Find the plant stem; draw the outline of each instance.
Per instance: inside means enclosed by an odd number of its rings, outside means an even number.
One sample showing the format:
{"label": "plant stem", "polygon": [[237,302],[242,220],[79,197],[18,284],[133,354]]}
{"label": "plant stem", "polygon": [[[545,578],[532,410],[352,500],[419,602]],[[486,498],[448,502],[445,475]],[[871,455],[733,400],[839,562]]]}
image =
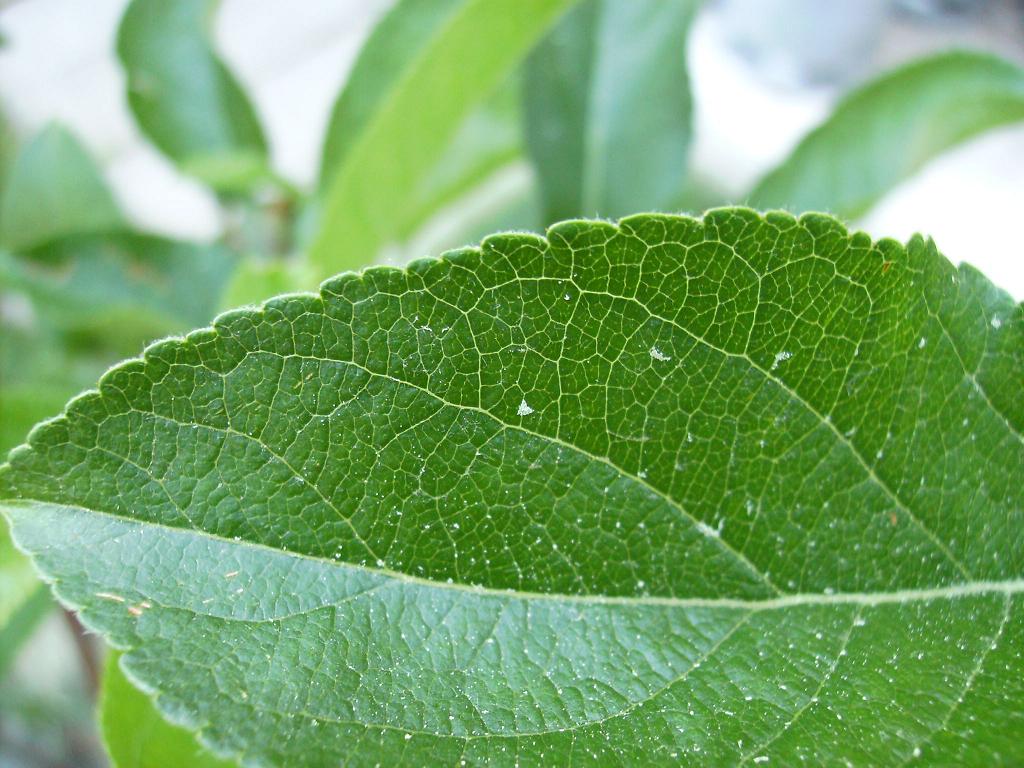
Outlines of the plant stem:
{"label": "plant stem", "polygon": [[95,701],[99,691],[99,660],[95,643],[72,611],[63,608],[62,614],[74,642],[80,661],[87,691],[91,699]]}

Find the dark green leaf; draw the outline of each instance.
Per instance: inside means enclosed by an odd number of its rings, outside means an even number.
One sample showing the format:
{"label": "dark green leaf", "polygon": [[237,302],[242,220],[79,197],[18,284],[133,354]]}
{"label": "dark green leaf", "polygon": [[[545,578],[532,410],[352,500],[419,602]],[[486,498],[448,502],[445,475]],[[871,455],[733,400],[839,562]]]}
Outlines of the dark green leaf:
{"label": "dark green leaf", "polygon": [[751,203],[760,207],[828,211],[848,219],[864,214],[881,196],[944,151],[994,127],[1024,119],[1024,69],[1003,60],[981,53],[951,52],[914,62],[865,85],[845,98],[827,120],[803,139],[788,159],[762,179],[750,195]]}
{"label": "dark green leaf", "polygon": [[201,729],[206,743],[259,765],[653,764],[894,765],[919,755],[927,763],[988,765],[1024,762],[1024,545],[1024,401],[1024,310],[970,267],[954,268],[925,240],[873,242],[824,216],[793,217],[726,208],[703,217],[636,216],[618,223],[569,222],[541,236],[501,235],[440,259],[332,279],[317,294],[286,297],[220,317],[212,328],[164,342],[108,373],[58,419],[39,426],[0,472],[0,505],[58,594],[126,654],[121,662],[172,719]]}
{"label": "dark green leaf", "polygon": [[71,234],[117,231],[125,226],[124,220],[94,161],[73,135],[59,125],[52,124],[40,133],[19,152],[9,173],[0,207],[0,246],[13,250],[28,250]]}
{"label": "dark green leaf", "polygon": [[[421,220],[420,210],[439,160],[472,113],[510,77],[533,44],[574,0],[463,0],[422,4],[408,0],[396,7],[374,37],[353,78],[353,84],[340,99],[325,148],[323,204],[319,232],[311,247],[311,259],[321,277],[339,270],[362,267],[376,259],[381,248],[402,237]],[[400,56],[405,45],[416,55]],[[370,76],[380,67],[379,79]]]}
{"label": "dark green leaf", "polygon": [[219,759],[202,749],[191,732],[170,724],[163,720],[149,697],[132,686],[120,668],[120,654],[112,651],[106,662],[100,710],[100,721],[104,740],[114,768],[214,768],[232,765],[236,763]]}
{"label": "dark green leaf", "polygon": [[244,191],[270,175],[266,143],[257,115],[240,85],[216,54],[212,42],[212,20],[217,4],[214,0],[133,0],[125,12],[118,32],[117,51],[127,76],[128,102],[141,129],[157,147],[185,170],[222,192]]}
{"label": "dark green leaf", "polygon": [[620,216],[632,211],[675,209],[684,190],[690,134],[691,103],[685,52],[687,33],[696,3],[685,0],[586,0],[568,15],[528,59],[524,88],[527,145],[540,179],[547,221],[583,216]]}

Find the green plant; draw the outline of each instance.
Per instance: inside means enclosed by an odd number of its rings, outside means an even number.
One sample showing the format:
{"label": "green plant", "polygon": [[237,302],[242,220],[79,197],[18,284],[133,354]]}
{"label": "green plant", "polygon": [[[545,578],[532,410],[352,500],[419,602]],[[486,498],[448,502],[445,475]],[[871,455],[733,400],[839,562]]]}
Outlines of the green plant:
{"label": "green plant", "polygon": [[[1023,706],[1021,516],[1023,308],[970,267],[953,268],[928,240],[873,242],[830,216],[717,208],[697,218],[629,212],[676,209],[715,196],[686,174],[691,105],[683,49],[695,4],[628,1],[400,0],[369,37],[330,117],[317,189],[306,192],[273,171],[257,113],[210,43],[211,1],[133,0],[117,36],[132,110],[144,134],[179,167],[214,189],[228,224],[218,243],[183,242],[136,231],[78,140],[56,125],[25,144],[6,173],[0,215],[3,450],[77,393],[60,416],[40,423],[0,469],[0,510],[61,601],[112,645],[100,711],[109,756],[120,767],[246,761],[259,765],[656,763],[1017,763]],[[748,194],[755,205],[858,215],[934,155],[986,129],[1024,118],[1024,72],[988,55],[958,52],[919,61],[859,88]],[[46,593],[8,539],[0,540],[0,672],[47,609]],[[493,229],[521,229],[430,259],[331,277],[430,244],[436,254]],[[520,179],[510,192],[488,193],[497,176]],[[440,236],[423,234],[443,217],[455,220]]]}

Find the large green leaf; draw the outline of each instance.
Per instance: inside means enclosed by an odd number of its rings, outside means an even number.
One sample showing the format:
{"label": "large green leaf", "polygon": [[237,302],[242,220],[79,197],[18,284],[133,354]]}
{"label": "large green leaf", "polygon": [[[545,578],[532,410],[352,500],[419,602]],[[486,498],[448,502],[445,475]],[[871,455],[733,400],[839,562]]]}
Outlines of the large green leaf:
{"label": "large green leaf", "polygon": [[119,667],[120,654],[115,651],[107,657],[100,708],[100,722],[105,743],[114,768],[212,768],[236,764],[219,759],[202,749],[191,732],[172,725],[163,720],[149,697],[132,686]]}
{"label": "large green leaf", "polygon": [[72,134],[57,124],[52,124],[42,131],[19,152],[9,173],[0,205],[0,246],[14,250],[27,250],[71,234],[117,231],[125,226],[124,220],[99,170],[90,156]]}
{"label": "large green leaf", "polygon": [[979,53],[951,52],[916,61],[865,85],[844,99],[825,122],[806,136],[787,159],[760,181],[748,199],[759,207],[782,207],[795,211],[822,210],[850,219],[866,212],[880,197],[940,153],[989,129],[1024,119],[1024,69],[995,57]]}
{"label": "large green leaf", "polygon": [[222,192],[242,191],[269,176],[266,141],[257,116],[242,88],[214,51],[212,40],[212,19],[217,6],[216,0],[133,0],[124,14],[118,31],[117,51],[127,76],[128,103],[141,129],[158,148],[185,170]]}
{"label": "large green leaf", "polygon": [[[311,258],[321,277],[342,269],[358,268],[374,261],[381,248],[408,233],[421,219],[421,209],[429,179],[437,173],[437,162],[474,111],[508,79],[530,48],[574,0],[457,0],[422,3],[417,0],[401,3],[382,24],[383,31],[375,34],[334,114],[325,149],[323,197],[319,231],[311,247]],[[410,48],[412,55],[400,56],[403,45]]]}
{"label": "large green leaf", "polygon": [[18,540],[87,623],[126,651],[121,663],[173,720],[201,730],[205,743],[259,765],[652,764],[895,764],[918,755],[933,763],[989,765],[1024,761],[1024,545],[1024,404],[1024,311],[971,267],[954,268],[921,237],[905,246],[846,232],[834,219],[724,209],[695,219],[661,216],[558,224],[546,236],[500,235],[443,258],[337,277],[314,295],[295,295],[220,316],[212,328],[158,344],[108,374],[59,418],[40,426],[0,473],[0,499]]}
{"label": "large green leaf", "polygon": [[696,3],[686,0],[586,0],[569,14],[527,60],[524,88],[527,145],[538,173],[547,221],[582,216],[620,216],[635,210],[663,210],[675,208],[684,190],[690,134],[691,103],[685,51],[687,34]]}

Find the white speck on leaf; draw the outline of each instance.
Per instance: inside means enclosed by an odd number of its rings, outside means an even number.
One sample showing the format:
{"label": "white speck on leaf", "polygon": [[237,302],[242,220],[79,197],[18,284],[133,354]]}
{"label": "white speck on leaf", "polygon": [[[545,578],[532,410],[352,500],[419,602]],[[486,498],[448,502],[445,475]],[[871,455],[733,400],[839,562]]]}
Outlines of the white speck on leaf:
{"label": "white speck on leaf", "polygon": [[659,350],[656,346],[652,346],[649,351],[650,356],[654,359],[660,361],[665,362],[671,360],[671,356],[666,355]]}
{"label": "white speck on leaf", "polygon": [[517,415],[522,416],[526,416],[532,414],[534,411],[534,409],[528,405],[527,401],[523,399],[518,407],[517,411]]}
{"label": "white speck on leaf", "polygon": [[780,363],[789,359],[792,357],[792,353],[787,351],[781,351],[775,354],[773,363],[770,370],[774,371]]}
{"label": "white speck on leaf", "polygon": [[720,534],[720,530],[713,528],[705,523],[700,521],[699,520],[696,524],[697,529],[704,535],[711,538],[719,538]]}
{"label": "white speck on leaf", "polygon": [[918,343],[918,347],[919,349],[923,349],[926,345],[927,344],[927,340],[925,337],[921,337],[921,338]]}
{"label": "white speck on leaf", "polygon": [[990,323],[993,328],[998,330],[1002,325],[1002,320],[997,316],[993,316]]}

